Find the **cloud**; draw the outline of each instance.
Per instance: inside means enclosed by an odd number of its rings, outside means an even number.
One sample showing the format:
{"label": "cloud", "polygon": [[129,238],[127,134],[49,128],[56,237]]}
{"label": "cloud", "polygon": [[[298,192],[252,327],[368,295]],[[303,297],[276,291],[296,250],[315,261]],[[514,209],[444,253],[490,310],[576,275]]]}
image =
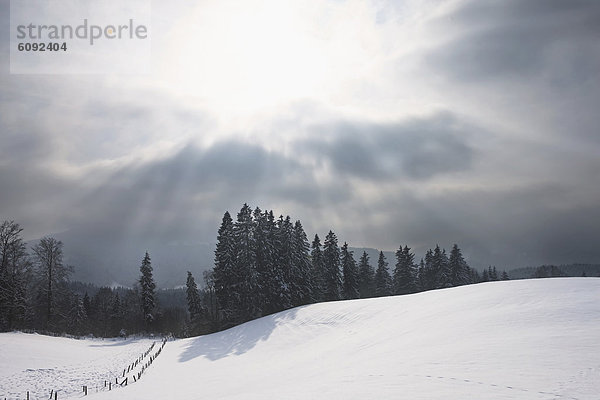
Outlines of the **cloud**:
{"label": "cloud", "polygon": [[469,143],[469,138],[476,134],[476,128],[465,123],[449,113],[444,113],[425,118],[411,119],[392,124],[338,122],[334,124],[314,127],[312,138],[301,141],[301,145],[313,152],[321,161],[331,165],[338,174],[364,179],[385,180],[406,177],[417,180],[426,180],[440,174],[466,170],[470,168],[476,153]]}
{"label": "cloud", "polygon": [[569,83],[595,78],[599,61],[597,39],[600,32],[600,5],[594,1],[575,1],[571,2],[536,0],[529,1],[510,0],[499,2],[486,2],[468,1],[438,22],[445,25],[449,32],[456,32],[449,35],[450,39],[430,52],[424,59],[424,65],[451,78],[467,82],[479,82],[483,80],[516,78],[525,79],[548,75],[556,79],[569,79]]}
{"label": "cloud", "polygon": [[[227,32],[241,50],[225,52],[211,33],[223,31],[222,23],[197,24],[210,16],[202,4],[192,14],[188,3],[156,9],[161,18],[154,27],[153,54],[160,59],[158,74],[150,76],[44,76],[8,75],[8,60],[8,2],[1,2],[4,71],[0,75],[0,206],[1,216],[21,223],[28,238],[65,231],[65,243],[81,249],[94,244],[101,256],[127,244],[134,266],[143,250],[154,243],[213,242],[224,210],[236,213],[244,202],[301,219],[309,235],[333,229],[344,242],[389,250],[405,243],[420,252],[438,243],[448,248],[456,241],[475,263],[519,266],[544,262],[598,261],[600,256],[591,239],[598,236],[599,216],[594,207],[600,198],[598,169],[600,84],[599,7],[596,1],[519,0],[376,3],[345,2],[310,6],[305,14],[284,11],[282,22],[305,18],[282,29],[306,46],[298,53],[293,46],[284,50],[323,70],[307,86],[301,63],[275,77],[271,72],[286,63],[260,68],[271,57],[282,58],[267,42],[263,54],[246,47],[248,36]],[[181,36],[162,35],[174,26],[187,37],[195,22],[213,53],[228,57],[209,60],[202,47],[194,46],[192,58],[176,45]],[[282,27],[277,9],[265,5],[270,28]],[[232,17],[257,27],[250,2],[247,12]],[[220,61],[238,58],[241,52],[258,76],[246,73],[244,64]],[[222,18],[235,10],[213,3]],[[209,63],[213,73],[198,73]],[[104,264],[121,264],[113,257]]]}

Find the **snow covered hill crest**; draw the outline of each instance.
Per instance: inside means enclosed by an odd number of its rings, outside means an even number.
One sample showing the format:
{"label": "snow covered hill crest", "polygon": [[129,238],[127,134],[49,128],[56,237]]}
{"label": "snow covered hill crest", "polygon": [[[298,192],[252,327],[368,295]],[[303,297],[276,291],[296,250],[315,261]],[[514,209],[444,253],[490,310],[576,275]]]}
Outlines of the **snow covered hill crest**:
{"label": "snow covered hill crest", "polygon": [[600,278],[561,278],[555,279],[495,282],[395,297],[313,304],[265,317],[219,333],[168,343],[159,359],[139,382],[117,391],[94,394],[97,399],[394,399],[598,399],[600,394]]}

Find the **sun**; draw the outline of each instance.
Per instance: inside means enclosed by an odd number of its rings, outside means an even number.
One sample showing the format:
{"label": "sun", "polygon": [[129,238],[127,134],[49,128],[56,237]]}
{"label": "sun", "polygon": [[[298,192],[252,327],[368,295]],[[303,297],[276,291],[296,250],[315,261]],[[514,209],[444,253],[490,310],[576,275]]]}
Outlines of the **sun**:
{"label": "sun", "polygon": [[312,11],[301,6],[290,7],[290,3],[278,1],[248,2],[226,2],[203,3],[180,21],[168,36],[167,55],[162,57],[161,73],[172,88],[198,97],[218,108],[230,110],[253,110],[272,107],[280,103],[317,95],[328,87],[332,81],[331,59],[327,52],[327,41],[308,14]]}

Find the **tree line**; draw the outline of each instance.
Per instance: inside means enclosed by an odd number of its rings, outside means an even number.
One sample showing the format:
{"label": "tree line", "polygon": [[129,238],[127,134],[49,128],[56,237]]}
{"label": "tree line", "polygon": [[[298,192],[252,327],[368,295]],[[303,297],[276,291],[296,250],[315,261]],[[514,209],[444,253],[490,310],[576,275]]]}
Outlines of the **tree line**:
{"label": "tree line", "polygon": [[[395,255],[395,262],[390,271],[389,263],[383,252],[379,253],[376,269],[372,265],[368,255],[365,251],[357,262],[345,241],[340,247],[336,234],[330,230],[322,243],[317,234],[310,244],[300,221],[292,222],[290,216],[275,218],[272,211],[262,211],[259,207],[253,210],[245,203],[234,221],[229,212],[225,212],[218,232],[214,268],[209,275],[207,287],[217,301],[204,308],[209,311],[212,325],[223,329],[249,320],[297,306],[318,302],[407,294],[434,289],[445,288],[499,279],[496,269],[491,267],[482,276],[467,264],[459,247],[455,243],[449,254],[439,246],[427,251],[424,258],[417,262],[414,254],[408,246],[400,246]],[[509,279],[504,272],[502,278]]]}
{"label": "tree line", "polygon": [[418,261],[409,246],[400,246],[391,265],[382,251],[374,267],[366,251],[356,260],[347,243],[339,244],[335,232],[329,231],[323,242],[317,234],[310,243],[299,219],[293,223],[290,216],[275,218],[273,211],[263,211],[258,207],[253,210],[245,203],[234,221],[229,212],[225,212],[217,235],[214,268],[203,275],[204,287],[199,289],[192,273],[188,271],[184,290],[157,291],[153,275],[150,255],[146,252],[141,262],[139,278],[132,288],[100,288],[68,281],[74,269],[63,263],[63,243],[51,237],[43,237],[29,252],[22,237],[22,228],[13,221],[4,221],[0,227],[0,330],[29,329],[39,331],[108,337],[145,332],[172,333],[180,337],[214,332],[266,315],[294,307],[319,302],[407,294],[492,280],[509,279],[505,272],[499,275],[495,267],[484,270],[482,275],[467,264],[459,248],[455,243],[449,254],[439,246],[427,251],[424,257]]}
{"label": "tree line", "polygon": [[[145,332],[177,332],[185,336],[187,312],[183,308],[176,306],[160,308],[157,303],[156,285],[153,278],[150,256],[146,252],[140,267],[140,278],[132,288],[96,288],[92,285],[79,284],[68,281],[74,269],[63,262],[63,243],[52,237],[44,237],[28,251],[20,225],[12,221],[4,221],[0,226],[0,331],[9,331],[17,329],[59,334],[63,333],[80,336],[90,334],[107,337]],[[95,293],[89,295],[88,290]]]}

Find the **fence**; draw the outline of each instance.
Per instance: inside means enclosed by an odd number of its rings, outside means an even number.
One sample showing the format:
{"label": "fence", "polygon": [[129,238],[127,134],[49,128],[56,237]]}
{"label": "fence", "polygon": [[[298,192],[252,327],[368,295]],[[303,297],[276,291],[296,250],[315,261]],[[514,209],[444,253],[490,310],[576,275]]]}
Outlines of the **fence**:
{"label": "fence", "polygon": [[[140,380],[144,373],[152,364],[156,358],[160,355],[168,340],[166,336],[161,341],[159,346],[156,341],[144,352],[140,356],[125,367],[123,368],[123,372],[113,380],[105,380],[103,386],[101,384],[99,388],[96,384],[96,392],[106,390],[110,391],[114,388],[123,387]],[[52,389],[48,398],[48,400],[58,400],[58,390]],[[87,396],[90,388],[88,385],[82,385],[82,392],[83,396]],[[30,392],[28,390],[26,396],[26,400],[30,400]]]}

